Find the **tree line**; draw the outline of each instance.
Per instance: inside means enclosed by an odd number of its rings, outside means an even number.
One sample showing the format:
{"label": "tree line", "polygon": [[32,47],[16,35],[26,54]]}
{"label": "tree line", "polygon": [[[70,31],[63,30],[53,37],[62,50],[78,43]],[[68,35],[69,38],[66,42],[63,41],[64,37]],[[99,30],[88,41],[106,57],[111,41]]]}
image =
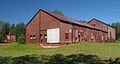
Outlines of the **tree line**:
{"label": "tree line", "polygon": [[16,24],[11,24],[8,22],[6,22],[0,21],[0,42],[4,42],[5,36],[6,35],[12,34],[16,35],[16,38],[18,39],[16,39],[19,43],[19,39],[22,38],[20,37],[25,38],[25,27],[26,25],[22,22],[19,23],[15,25]]}

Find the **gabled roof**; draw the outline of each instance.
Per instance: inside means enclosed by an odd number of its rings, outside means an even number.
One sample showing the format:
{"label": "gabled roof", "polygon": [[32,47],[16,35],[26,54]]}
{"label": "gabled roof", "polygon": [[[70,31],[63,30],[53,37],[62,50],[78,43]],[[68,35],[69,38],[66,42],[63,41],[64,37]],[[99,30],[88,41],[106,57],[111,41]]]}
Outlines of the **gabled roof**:
{"label": "gabled roof", "polygon": [[29,23],[33,20],[35,16],[39,13],[41,9],[31,18],[33,19],[29,19],[31,20],[26,24],[26,28],[27,27]]}
{"label": "gabled roof", "polygon": [[97,19],[94,18],[87,23],[89,23],[93,20],[95,20],[99,22],[108,26],[114,28],[114,27],[101,21]]}
{"label": "gabled roof", "polygon": [[74,19],[69,18],[65,16],[60,15],[55,13],[49,12],[46,11],[41,9],[41,11],[42,11],[48,14],[61,21],[63,21],[71,23],[78,24],[84,26],[85,26],[85,25],[89,27],[93,28],[93,27],[89,25],[86,25],[87,24],[86,22],[86,24]]}
{"label": "gabled roof", "polygon": [[62,21],[70,23],[75,24],[89,28],[94,29],[101,31],[105,32],[107,32],[99,29],[98,29],[91,25],[85,22],[80,21],[78,20],[72,19],[68,17],[57,14],[56,13],[48,12],[42,9],[40,9],[34,16],[28,23],[26,26],[30,23],[35,16],[41,11],[45,12],[46,13],[59,20]]}
{"label": "gabled roof", "polygon": [[59,19],[62,21],[65,21],[71,23],[77,24],[83,26],[85,26],[91,28],[96,28],[93,26],[89,25],[89,24],[78,20],[72,19],[68,17],[64,16],[54,13],[50,13],[52,12],[48,13]]}
{"label": "gabled roof", "polygon": [[30,23],[37,14],[41,11],[42,11],[48,14],[61,21],[63,21],[76,24],[83,26],[85,26],[89,28],[95,28],[95,27],[88,24],[84,22],[73,19],[66,17],[55,13],[44,11],[46,10],[40,9],[33,17],[28,23],[26,26]]}

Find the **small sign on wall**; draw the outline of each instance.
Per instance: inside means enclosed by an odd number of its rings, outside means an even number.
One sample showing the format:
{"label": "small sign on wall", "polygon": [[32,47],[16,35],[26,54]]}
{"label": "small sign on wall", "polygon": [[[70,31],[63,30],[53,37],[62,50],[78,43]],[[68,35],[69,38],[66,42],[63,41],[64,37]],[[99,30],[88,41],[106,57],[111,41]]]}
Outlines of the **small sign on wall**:
{"label": "small sign on wall", "polygon": [[69,32],[72,33],[72,30],[70,28]]}

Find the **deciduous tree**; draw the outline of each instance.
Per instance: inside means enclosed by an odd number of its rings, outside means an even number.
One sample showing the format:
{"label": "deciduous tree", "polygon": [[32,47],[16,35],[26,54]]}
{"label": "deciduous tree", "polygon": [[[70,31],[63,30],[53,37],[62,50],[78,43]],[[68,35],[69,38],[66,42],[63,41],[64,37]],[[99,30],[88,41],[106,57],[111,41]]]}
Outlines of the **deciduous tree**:
{"label": "deciduous tree", "polygon": [[54,10],[50,12],[54,13],[64,16],[63,12],[59,10]]}

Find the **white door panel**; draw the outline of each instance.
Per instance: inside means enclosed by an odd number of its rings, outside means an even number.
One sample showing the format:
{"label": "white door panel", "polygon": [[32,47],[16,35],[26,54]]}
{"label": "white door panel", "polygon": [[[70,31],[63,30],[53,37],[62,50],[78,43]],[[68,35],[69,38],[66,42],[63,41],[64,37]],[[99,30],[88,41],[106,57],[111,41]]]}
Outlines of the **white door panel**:
{"label": "white door panel", "polygon": [[56,29],[47,29],[47,43],[59,43],[59,36],[60,38],[59,33],[60,35],[59,31],[60,33],[59,28],[54,28]]}

